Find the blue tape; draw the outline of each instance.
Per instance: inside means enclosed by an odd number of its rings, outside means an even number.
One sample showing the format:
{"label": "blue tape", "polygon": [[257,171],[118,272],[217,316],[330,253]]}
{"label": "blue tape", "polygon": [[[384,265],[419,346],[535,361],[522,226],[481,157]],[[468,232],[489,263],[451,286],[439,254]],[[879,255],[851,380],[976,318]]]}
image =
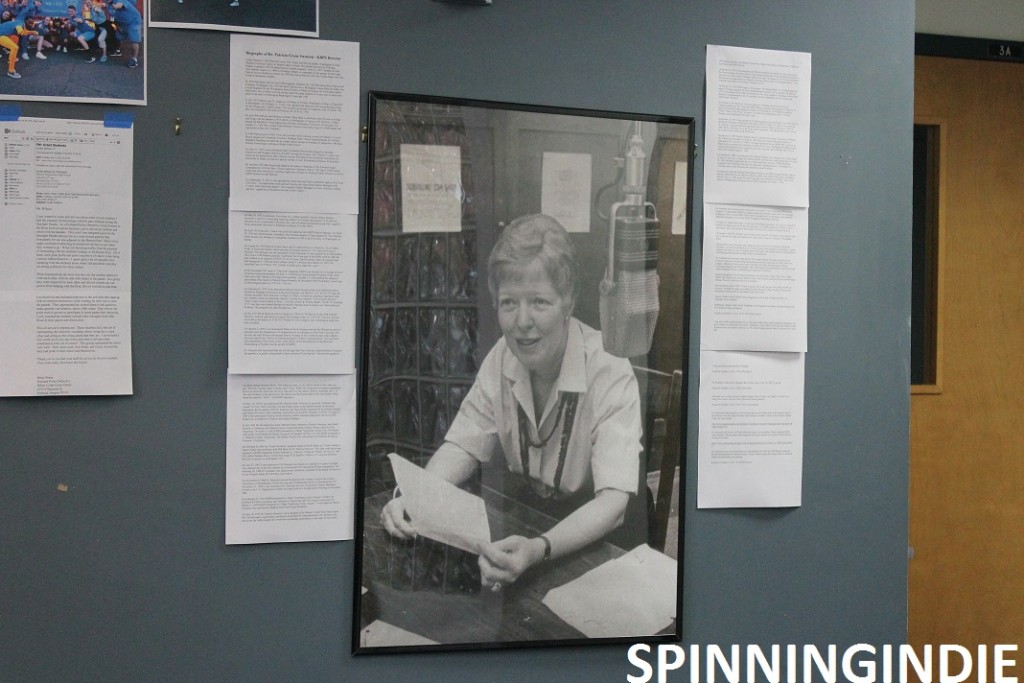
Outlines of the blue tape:
{"label": "blue tape", "polygon": [[21,111],[19,105],[0,105],[0,121],[16,121],[20,119],[21,115]]}
{"label": "blue tape", "polygon": [[104,118],[104,127],[117,128],[131,128],[133,124],[134,114],[129,112],[108,112]]}

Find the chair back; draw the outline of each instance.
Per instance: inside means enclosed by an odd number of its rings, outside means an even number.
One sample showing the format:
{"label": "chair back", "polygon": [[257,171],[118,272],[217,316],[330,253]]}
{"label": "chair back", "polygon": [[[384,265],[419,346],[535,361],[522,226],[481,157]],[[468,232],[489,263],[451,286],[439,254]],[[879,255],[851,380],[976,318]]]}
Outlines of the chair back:
{"label": "chair back", "polygon": [[643,443],[644,451],[641,464],[642,483],[646,484],[648,474],[658,472],[656,491],[652,491],[654,502],[654,519],[651,528],[651,546],[659,550],[664,550],[672,500],[673,487],[681,457],[681,433],[682,417],[681,413],[682,369],[668,373],[643,367],[633,366],[639,386],[643,424]]}

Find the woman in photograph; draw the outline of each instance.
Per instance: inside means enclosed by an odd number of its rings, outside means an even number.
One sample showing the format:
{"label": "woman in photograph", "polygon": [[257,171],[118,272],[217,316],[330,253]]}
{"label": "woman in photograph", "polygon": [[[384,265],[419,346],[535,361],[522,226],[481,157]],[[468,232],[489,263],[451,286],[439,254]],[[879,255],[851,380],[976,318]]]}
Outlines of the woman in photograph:
{"label": "woman in photograph", "polygon": [[43,52],[44,49],[49,49],[55,47],[54,43],[48,40],[51,31],[48,17],[44,19],[32,18],[27,21],[26,28],[36,31],[37,35],[29,35],[24,42],[23,51],[23,58],[27,60],[33,45],[36,47],[36,59],[46,60],[47,56]]}
{"label": "woman in photograph", "polygon": [[83,15],[92,21],[95,27],[97,43],[101,50],[101,62],[107,62],[109,30],[108,32],[109,21],[109,17],[103,0],[83,0]]}
{"label": "woman in photograph", "polygon": [[[107,31],[102,25],[108,20],[101,3],[97,3],[95,8],[91,0],[83,0],[82,11],[82,16],[77,20],[80,27],[78,31],[78,40],[88,51],[90,42],[95,39],[100,51],[99,62],[107,62],[107,47],[106,43]],[[95,55],[90,54],[86,61],[91,63],[97,60]]]}
{"label": "woman in photograph", "polygon": [[[576,250],[567,232],[554,218],[539,213],[514,220],[504,230],[488,259],[488,287],[497,310],[502,336],[487,355],[443,442],[425,468],[455,484],[464,483],[499,450],[504,453],[506,478],[518,484],[508,488],[514,498],[559,520],[552,528],[536,538],[511,536],[480,547],[481,584],[495,591],[517,579],[527,569],[547,559],[567,555],[623,527],[633,532],[633,546],[646,540],[646,493],[638,498],[641,420],[638,384],[630,363],[604,351],[600,333],[573,317],[580,274]],[[400,496],[391,499],[381,514],[387,532],[398,538],[412,538],[417,533]]]}

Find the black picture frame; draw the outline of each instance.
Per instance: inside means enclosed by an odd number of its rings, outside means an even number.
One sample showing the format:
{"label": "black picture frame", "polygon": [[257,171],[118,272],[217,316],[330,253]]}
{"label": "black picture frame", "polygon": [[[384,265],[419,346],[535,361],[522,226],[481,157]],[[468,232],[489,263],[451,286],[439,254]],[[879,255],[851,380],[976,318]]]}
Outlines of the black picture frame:
{"label": "black picture frame", "polygon": [[[606,643],[672,642],[681,640],[683,535],[681,491],[685,490],[688,338],[694,127],[690,117],[585,110],[373,91],[369,92],[362,363],[360,368],[353,652],[359,654]],[[495,433],[477,437],[495,445],[486,463],[461,449],[456,458],[471,457],[471,475],[459,485],[484,500],[492,542],[514,536],[520,556],[537,562],[515,579],[503,581],[505,568],[486,562],[488,552],[463,550],[420,533],[413,540],[398,538],[384,528],[383,511],[397,495],[407,512],[419,499],[398,491],[389,452],[423,467],[444,440],[460,440],[482,405],[489,405]],[[488,258],[503,228],[520,216],[551,214],[571,232],[554,231],[576,252],[575,277],[567,284],[547,270],[533,281],[494,269],[500,312],[489,290]],[[531,372],[530,339],[520,341],[513,329],[541,330],[550,305],[562,306],[549,328],[562,353],[553,352],[561,374],[543,415],[509,408],[506,372]],[[563,498],[621,505],[625,486],[607,484],[631,477],[636,468],[636,493],[629,496],[623,523],[611,532],[591,506],[573,518],[596,529],[599,539],[574,549],[582,537],[556,530]],[[620,624],[597,613],[574,626],[568,612],[599,607],[619,617],[636,609],[636,619]],[[569,357],[580,359],[586,381],[581,392],[560,390],[570,371]],[[599,579],[614,581],[614,589],[574,599],[572,589]],[[560,457],[576,484],[552,479],[548,459]],[[533,287],[523,300],[506,294],[514,281]],[[524,443],[528,436],[533,445],[510,455],[499,443]],[[624,448],[609,448],[609,433],[626,433]],[[567,394],[579,409],[555,410]],[[658,565],[657,581],[636,568]],[[511,435],[507,415],[518,416],[519,432]],[[541,376],[531,373],[528,386],[539,391]],[[554,291],[555,305],[532,291]],[[617,432],[611,415],[628,415]],[[511,309],[530,311],[510,324]]]}

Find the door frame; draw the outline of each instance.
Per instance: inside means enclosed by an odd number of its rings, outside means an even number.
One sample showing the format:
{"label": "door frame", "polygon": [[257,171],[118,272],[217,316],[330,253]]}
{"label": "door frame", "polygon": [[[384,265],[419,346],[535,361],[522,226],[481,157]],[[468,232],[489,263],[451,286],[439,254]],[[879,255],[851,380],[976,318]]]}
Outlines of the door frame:
{"label": "door frame", "polygon": [[1024,43],[1015,41],[923,33],[915,33],[915,56],[929,56],[1007,62],[1024,62]]}

